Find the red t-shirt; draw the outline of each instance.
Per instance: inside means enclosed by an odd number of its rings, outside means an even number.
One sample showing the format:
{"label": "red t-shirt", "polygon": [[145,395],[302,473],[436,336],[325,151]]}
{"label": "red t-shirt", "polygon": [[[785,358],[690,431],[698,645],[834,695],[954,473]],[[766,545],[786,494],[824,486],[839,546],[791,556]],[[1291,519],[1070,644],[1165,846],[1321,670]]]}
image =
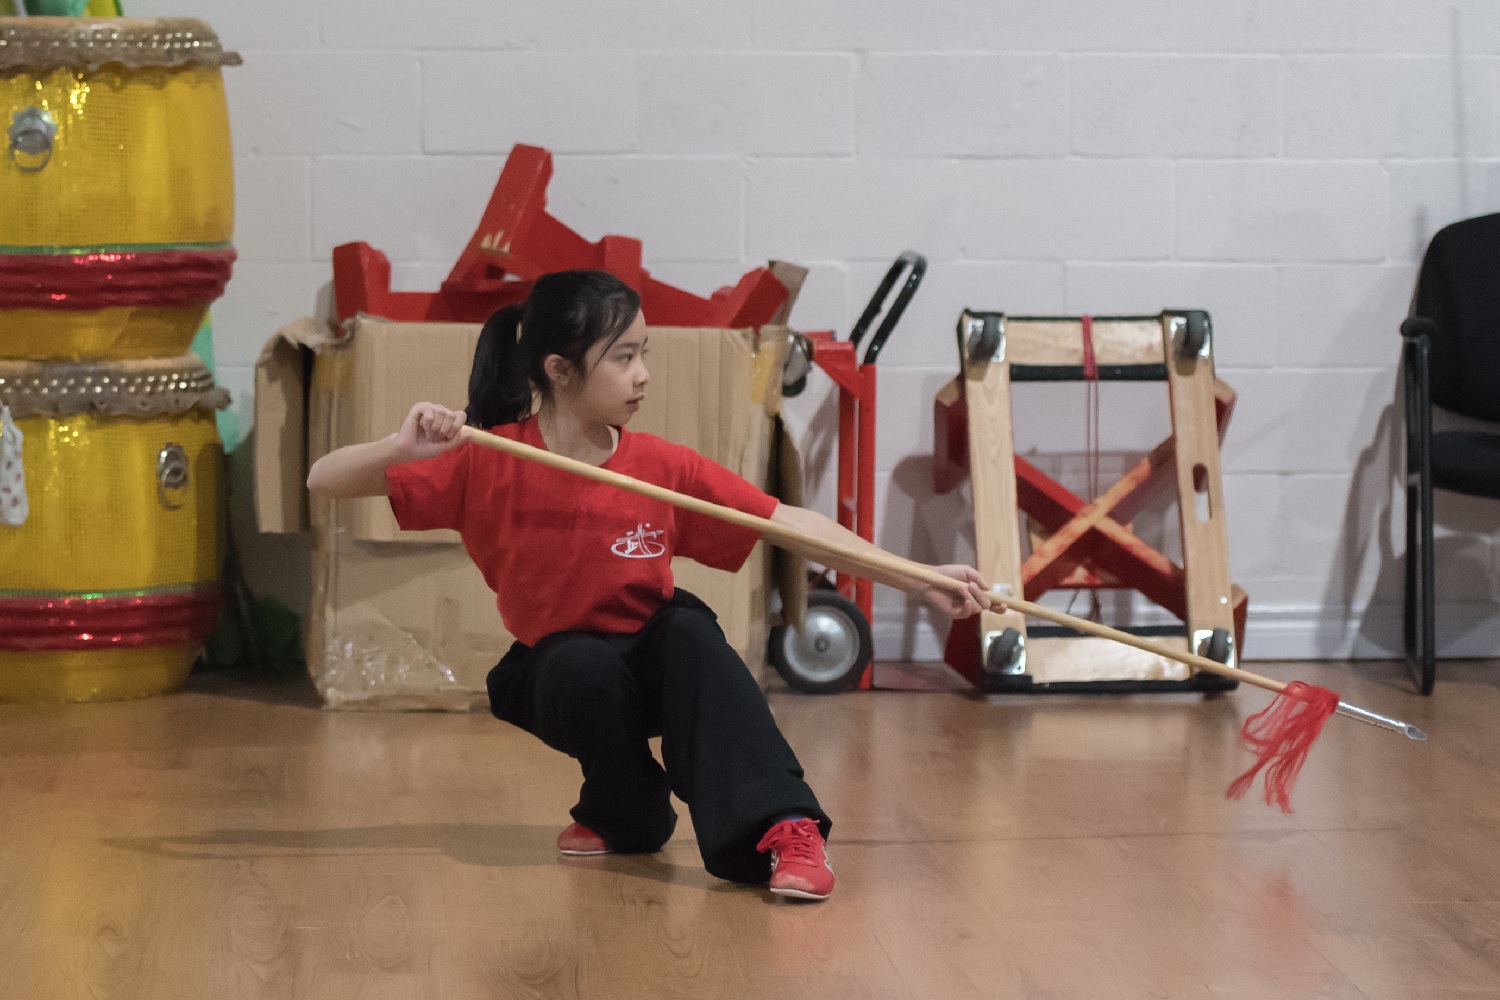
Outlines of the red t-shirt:
{"label": "red t-shirt", "polygon": [[[682,555],[714,568],[736,571],[744,564],[760,534],[627,491],[470,443],[437,457],[387,468],[389,499],[398,524],[405,530],[452,529],[460,531],[465,547],[497,596],[498,608],[507,630],[528,646],[559,630],[627,634],[637,632],[674,592],[670,558]],[[772,516],[779,502],[736,475],[685,447],[621,428],[617,448],[603,468],[763,517]],[[496,434],[545,449],[536,419],[494,428]]]}

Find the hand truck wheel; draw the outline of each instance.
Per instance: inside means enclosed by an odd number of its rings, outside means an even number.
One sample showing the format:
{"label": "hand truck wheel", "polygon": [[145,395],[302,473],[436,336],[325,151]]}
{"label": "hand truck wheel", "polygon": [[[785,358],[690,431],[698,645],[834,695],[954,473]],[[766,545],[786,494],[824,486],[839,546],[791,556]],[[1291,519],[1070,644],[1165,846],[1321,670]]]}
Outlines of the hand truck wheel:
{"label": "hand truck wheel", "polygon": [[854,688],[873,657],[873,641],[868,621],[856,604],[835,591],[815,589],[808,594],[808,606],[803,629],[799,631],[783,624],[771,629],[768,653],[769,659],[788,684],[802,692],[816,694],[840,692]]}

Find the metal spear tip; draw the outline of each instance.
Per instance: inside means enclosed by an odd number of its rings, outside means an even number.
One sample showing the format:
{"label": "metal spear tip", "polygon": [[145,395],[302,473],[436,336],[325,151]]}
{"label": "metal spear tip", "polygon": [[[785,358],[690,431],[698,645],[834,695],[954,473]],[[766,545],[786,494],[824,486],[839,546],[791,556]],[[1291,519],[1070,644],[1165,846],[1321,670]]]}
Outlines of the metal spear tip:
{"label": "metal spear tip", "polygon": [[1428,740],[1428,736],[1426,732],[1415,725],[1405,724],[1405,735],[1411,740],[1424,742]]}

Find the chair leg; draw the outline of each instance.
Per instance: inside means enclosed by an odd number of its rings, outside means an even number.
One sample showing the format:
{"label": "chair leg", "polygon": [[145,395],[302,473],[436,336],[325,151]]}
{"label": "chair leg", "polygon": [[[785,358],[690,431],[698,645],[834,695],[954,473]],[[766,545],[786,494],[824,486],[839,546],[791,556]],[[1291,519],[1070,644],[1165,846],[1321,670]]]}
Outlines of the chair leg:
{"label": "chair leg", "polygon": [[1435,631],[1435,576],[1433,536],[1433,501],[1430,479],[1425,478],[1421,486],[1421,523],[1419,527],[1421,542],[1421,678],[1418,691],[1424,696],[1432,694],[1435,683],[1436,654]]}
{"label": "chair leg", "polygon": [[1419,499],[1418,490],[1411,486],[1406,489],[1405,530],[1405,546],[1403,556],[1404,589],[1403,594],[1403,650],[1406,667],[1415,687],[1421,688],[1420,644],[1421,640],[1421,620],[1418,612],[1420,596],[1418,533],[1417,528],[1419,517]]}
{"label": "chair leg", "polygon": [[1403,392],[1406,439],[1406,525],[1404,639],[1407,667],[1420,694],[1430,695],[1435,684],[1435,622],[1433,530],[1433,490],[1431,464],[1430,332],[1431,322],[1413,317],[1402,324],[1403,349],[1402,358]]}

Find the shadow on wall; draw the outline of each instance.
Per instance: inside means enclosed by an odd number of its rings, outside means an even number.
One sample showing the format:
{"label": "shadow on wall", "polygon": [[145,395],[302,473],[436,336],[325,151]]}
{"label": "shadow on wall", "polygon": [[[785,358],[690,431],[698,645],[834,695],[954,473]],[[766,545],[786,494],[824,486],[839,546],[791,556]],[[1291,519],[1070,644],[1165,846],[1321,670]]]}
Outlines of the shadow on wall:
{"label": "shadow on wall", "polygon": [[[956,557],[949,551],[935,551],[928,511],[949,508],[962,491],[956,490],[947,498],[932,494],[932,458],[927,456],[907,456],[892,472],[882,508],[876,511],[876,522],[884,529],[875,537],[876,544],[893,553],[926,562],[973,561],[972,514],[946,516],[946,535],[953,536],[955,526],[968,525],[967,536],[968,555]],[[805,506],[834,517],[837,501],[839,414],[838,394],[825,374],[814,371],[805,395],[788,408],[788,420],[802,450]],[[888,635],[892,623],[899,615],[900,645],[896,650],[877,638],[878,657],[908,660],[931,658],[932,648],[917,649],[925,624],[941,643],[946,639],[947,625],[929,612],[923,602],[876,587],[873,627]],[[904,533],[901,524],[910,526]]]}
{"label": "shadow on wall", "polygon": [[284,603],[302,619],[305,625],[311,602],[312,536],[310,532],[294,534],[265,534],[258,531],[254,506],[254,469],[255,431],[253,427],[229,458],[229,521],[247,584],[254,595],[274,597]]}
{"label": "shadow on wall", "polygon": [[[253,425],[254,401],[252,397],[236,408],[244,413],[243,423],[249,430],[229,458],[228,484],[229,524],[247,584],[254,595],[278,599],[299,616],[305,629],[311,603],[313,538],[310,531],[293,534],[268,534],[259,532],[254,504],[255,482],[254,456],[256,431]],[[309,314],[321,322],[332,323],[335,313],[332,282],[328,281],[319,288]],[[264,330],[253,333],[264,340],[276,331]]]}
{"label": "shadow on wall", "polygon": [[[1335,553],[1323,599],[1324,614],[1318,637],[1319,651],[1329,656],[1400,657],[1402,653],[1405,530],[1403,397],[1400,379],[1396,381],[1395,398],[1383,406],[1370,443],[1360,451],[1352,476]],[[1493,540],[1500,529],[1500,503],[1439,491],[1434,494],[1434,539],[1438,654],[1444,657],[1486,657],[1500,652],[1500,574]],[[1435,410],[1435,430],[1454,429],[1477,425]]]}

